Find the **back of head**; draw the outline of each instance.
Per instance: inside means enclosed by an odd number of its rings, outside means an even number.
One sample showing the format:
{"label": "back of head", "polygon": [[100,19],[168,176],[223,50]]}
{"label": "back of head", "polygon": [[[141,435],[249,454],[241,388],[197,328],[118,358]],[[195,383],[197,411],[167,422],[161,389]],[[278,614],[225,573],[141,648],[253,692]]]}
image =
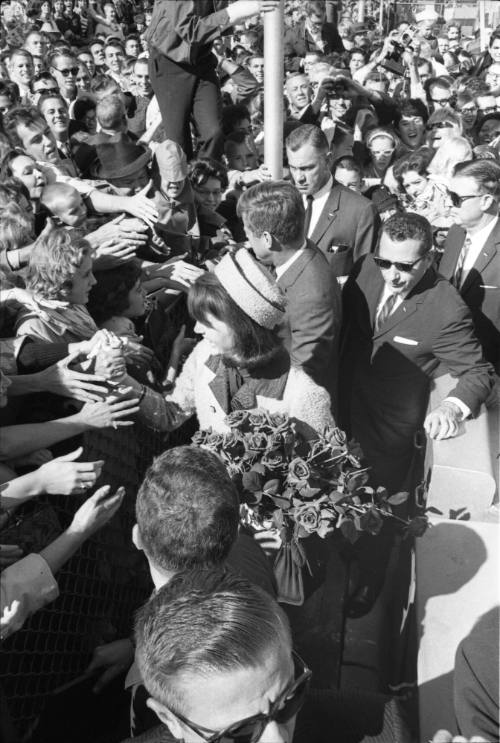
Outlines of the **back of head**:
{"label": "back of head", "polygon": [[96,113],[97,121],[102,129],[112,131],[123,131],[126,127],[126,111],[125,106],[121,98],[117,95],[107,95],[97,102]]}
{"label": "back of head", "polygon": [[438,148],[434,157],[430,163],[428,169],[429,173],[442,177],[451,177],[454,168],[457,163],[471,159],[473,153],[471,144],[468,140],[460,136],[452,136],[445,140]]}
{"label": "back of head", "polygon": [[138,613],[135,628],[137,660],[146,688],[155,699],[175,712],[182,714],[184,701],[180,681],[190,675],[204,676],[209,684],[210,675],[259,668],[274,651],[291,649],[291,637],[287,618],[275,600],[262,590],[243,579],[221,570],[182,572],[160,589]]}
{"label": "back of head", "polygon": [[431,225],[425,217],[414,213],[405,213],[401,214],[395,214],[382,224],[381,234],[385,234],[394,242],[403,242],[411,239],[419,241],[421,245],[420,254],[423,254],[431,249],[433,244],[433,234]]}
{"label": "back of head", "polygon": [[304,221],[305,215],[302,197],[292,184],[284,181],[258,183],[243,192],[238,202],[237,210],[240,217],[245,219],[252,232],[258,237],[262,236],[263,232],[268,232],[280,243],[284,246],[304,240]]}
{"label": "back of head", "polygon": [[236,538],[239,518],[239,502],[236,490],[219,458],[210,452],[194,446],[182,446],[168,450],[155,459],[147,471],[136,500],[136,517],[141,544],[146,554],[156,567],[169,571],[176,571],[188,568],[214,566],[222,563],[226,558]]}
{"label": "back of head", "polygon": [[85,256],[90,255],[92,250],[88,242],[82,239],[72,237],[70,232],[65,229],[54,229],[46,235],[38,237],[30,254],[26,280],[27,288],[35,294],[48,299],[64,299],[71,290],[74,275],[82,263]]}
{"label": "back of head", "polygon": [[40,203],[52,214],[57,214],[75,194],[78,194],[75,188],[68,184],[60,182],[57,182],[52,184],[46,185],[43,189],[40,199]]}

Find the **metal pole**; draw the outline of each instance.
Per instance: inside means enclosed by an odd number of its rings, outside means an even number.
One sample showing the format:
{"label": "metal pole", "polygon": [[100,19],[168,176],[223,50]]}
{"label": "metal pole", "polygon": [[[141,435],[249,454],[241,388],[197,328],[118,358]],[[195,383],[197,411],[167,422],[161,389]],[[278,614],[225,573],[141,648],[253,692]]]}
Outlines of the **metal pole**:
{"label": "metal pole", "polygon": [[486,49],[487,43],[486,37],[485,18],[485,0],[479,0],[479,9],[480,43],[480,50],[481,52]]}
{"label": "metal pole", "polygon": [[358,0],[358,21],[359,23],[363,23],[365,19],[365,0]]}
{"label": "metal pole", "polygon": [[379,13],[379,25],[382,30],[384,27],[384,0],[380,0]]}
{"label": "metal pole", "polygon": [[283,97],[284,61],[283,43],[284,21],[284,0],[280,0],[279,8],[264,15],[264,160],[267,167],[270,171],[273,179],[278,180],[282,178],[283,172]]}

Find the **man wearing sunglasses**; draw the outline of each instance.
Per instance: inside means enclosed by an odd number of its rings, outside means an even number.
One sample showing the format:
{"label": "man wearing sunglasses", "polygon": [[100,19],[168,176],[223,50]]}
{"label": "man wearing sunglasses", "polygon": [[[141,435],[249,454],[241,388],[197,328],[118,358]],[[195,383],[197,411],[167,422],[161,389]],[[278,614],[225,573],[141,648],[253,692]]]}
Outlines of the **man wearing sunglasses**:
{"label": "man wearing sunglasses", "polygon": [[65,101],[68,106],[77,97],[77,90],[76,79],[78,72],[78,64],[76,58],[66,51],[56,51],[49,57],[49,71],[56,81],[60,92]]}
{"label": "man wearing sunglasses", "polygon": [[378,741],[388,743],[409,743],[408,734],[399,716],[395,702],[381,695],[341,695],[331,690],[309,693],[310,670],[292,648],[290,628],[284,612],[270,594],[221,568],[181,573],[159,590],[139,612],[136,623],[137,662],[150,695],[148,702],[166,728],[153,730],[151,736],[139,740],[161,743],[310,743]]}
{"label": "man wearing sunglasses", "polygon": [[[432,245],[432,228],[426,219],[416,214],[400,214],[384,222],[376,254],[363,257],[355,267],[344,289],[344,340],[341,361],[341,382],[347,409],[341,422],[360,443],[372,472],[373,484],[384,486],[391,492],[411,489],[417,484],[409,481],[415,436],[423,427],[430,438],[439,440],[455,436],[463,419],[478,413],[480,406],[490,394],[493,384],[492,366],[484,360],[468,309],[453,286],[437,273],[433,266]],[[371,607],[382,584],[385,570],[384,545],[390,552],[390,540],[377,539],[377,555],[367,544],[366,574],[351,602],[351,616],[359,616]],[[456,384],[439,406],[426,415],[431,380],[439,368],[439,375],[450,373],[456,380]]]}
{"label": "man wearing sunglasses", "polygon": [[454,284],[471,311],[476,333],[482,346],[485,357],[495,366],[496,373],[500,376],[500,223],[499,219],[500,179],[500,167],[497,162],[480,160],[461,163],[456,166],[450,185],[450,194],[454,207],[454,224],[449,231],[440,265],[440,272]]}

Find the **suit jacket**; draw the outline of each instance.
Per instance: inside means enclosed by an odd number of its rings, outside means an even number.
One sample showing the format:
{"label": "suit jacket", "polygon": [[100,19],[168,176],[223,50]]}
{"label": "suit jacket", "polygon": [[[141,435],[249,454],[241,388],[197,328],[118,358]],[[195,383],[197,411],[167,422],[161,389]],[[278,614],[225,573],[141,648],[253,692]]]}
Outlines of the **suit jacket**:
{"label": "suit jacket", "polygon": [[[471,311],[476,334],[482,346],[486,359],[492,363],[496,371],[500,375],[500,220],[499,220],[481,251],[474,265],[467,275],[459,291],[462,298]],[[462,227],[455,225],[449,231],[439,269],[440,273],[449,280],[453,278],[459,256],[465,237],[465,232]]]}
{"label": "suit jacket", "polygon": [[493,369],[484,359],[480,345],[474,333],[470,312],[454,287],[431,267],[399,307],[390,315],[378,331],[374,331],[375,316],[384,284],[382,275],[371,256],[365,256],[356,266],[344,288],[344,322],[341,353],[341,388],[345,402],[343,426],[347,424],[360,443],[381,484],[394,488],[400,488],[412,457],[414,435],[423,423],[428,403],[430,379],[446,372],[457,378],[456,386],[448,394],[461,400],[475,416],[493,388]]}
{"label": "suit jacket", "polygon": [[[376,242],[380,220],[372,201],[337,183],[334,183],[322,212],[310,236],[311,241],[315,244],[326,254],[335,276],[348,276],[355,262],[362,256],[373,251]],[[346,246],[341,251],[331,252],[332,246]]]}
{"label": "suit jacket", "polygon": [[289,351],[293,364],[301,367],[312,377],[315,382],[328,390],[335,404],[338,369],[338,354],[341,319],[341,294],[339,285],[324,255],[312,242],[308,241],[306,251],[278,278],[277,283],[287,297],[287,308],[283,336],[285,344]]}
{"label": "suit jacket", "polygon": [[325,54],[329,54],[333,52],[337,52],[341,53],[345,51],[342,40],[334,24],[326,22],[322,25],[321,35],[322,39],[325,44],[324,50],[320,50],[307,30],[304,21],[287,30],[285,34],[284,42],[286,47],[294,54],[299,57],[304,57],[308,51],[321,51]]}

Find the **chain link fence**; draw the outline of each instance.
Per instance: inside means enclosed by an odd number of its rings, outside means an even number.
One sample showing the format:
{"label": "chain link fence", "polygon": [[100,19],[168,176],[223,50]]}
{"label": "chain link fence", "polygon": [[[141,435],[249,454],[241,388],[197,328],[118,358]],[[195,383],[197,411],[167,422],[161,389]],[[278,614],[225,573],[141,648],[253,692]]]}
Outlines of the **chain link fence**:
{"label": "chain link fence", "polygon": [[[103,470],[96,487],[109,483],[113,491],[122,484],[126,490],[126,496],[120,509],[109,524],[96,533],[61,570],[56,577],[61,591],[58,599],[31,617],[22,628],[3,643],[1,652],[0,683],[7,714],[18,733],[9,740],[30,740],[38,719],[51,699],[52,692],[83,674],[97,645],[127,637],[132,633],[134,612],[149,596],[152,586],[145,558],[132,544],[131,533],[135,518],[135,497],[144,473],[154,457],[169,447],[188,442],[191,434],[189,426],[171,434],[162,434],[137,423],[134,427],[90,432],[83,437],[84,453],[81,461],[104,460]],[[89,494],[82,496],[46,496],[24,506],[15,513],[16,519],[2,534],[2,541],[16,539],[26,553],[40,550],[68,526],[75,512]],[[167,312],[167,344],[172,341],[180,326],[188,320],[184,298],[179,298]]]}

